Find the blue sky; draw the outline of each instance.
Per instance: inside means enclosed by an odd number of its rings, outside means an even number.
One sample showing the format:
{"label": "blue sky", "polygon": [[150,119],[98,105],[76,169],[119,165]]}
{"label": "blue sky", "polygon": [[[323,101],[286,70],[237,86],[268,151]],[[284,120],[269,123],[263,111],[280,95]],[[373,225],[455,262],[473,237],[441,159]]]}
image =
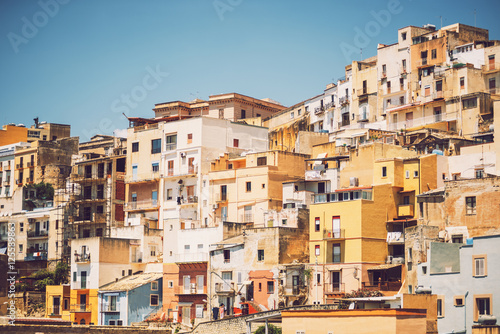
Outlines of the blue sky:
{"label": "blue sky", "polygon": [[356,31],[373,28],[363,48],[363,59],[375,55],[377,43],[391,44],[397,41],[397,29],[409,25],[419,26],[429,23],[442,26],[458,22],[474,26],[474,9],[476,13],[477,26],[490,30],[490,39],[500,39],[500,0],[443,1],[391,0],[387,1],[273,0],[55,0],[1,0],[0,5],[0,92],[0,124],[15,123],[32,124],[34,116],[49,122],[72,124],[72,136],[80,136],[82,141],[97,133],[112,134],[114,129],[125,129],[128,124],[122,112],[129,116],[152,117],[154,104],[174,100],[188,101],[197,98],[206,99],[213,94],[236,92],[258,98],[271,98],[287,106],[321,93],[327,84],[344,75],[344,66],[351,60],[360,60],[361,54],[344,55],[339,45],[355,46]]}

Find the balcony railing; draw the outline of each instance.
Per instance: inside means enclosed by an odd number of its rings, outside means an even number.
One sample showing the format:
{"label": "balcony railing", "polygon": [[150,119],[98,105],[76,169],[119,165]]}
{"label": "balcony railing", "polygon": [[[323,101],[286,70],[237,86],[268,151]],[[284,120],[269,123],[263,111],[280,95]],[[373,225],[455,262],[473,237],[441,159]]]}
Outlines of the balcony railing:
{"label": "balcony railing", "polygon": [[413,204],[404,204],[398,206],[398,217],[410,217],[414,216],[414,208]]}
{"label": "balcony railing", "polygon": [[458,112],[452,112],[450,113],[442,113],[440,117],[436,118],[436,115],[431,115],[423,117],[416,118],[408,121],[404,121],[392,123],[390,119],[389,130],[394,131],[403,129],[407,129],[413,127],[421,126],[435,123],[439,121],[456,121],[458,117]]}
{"label": "balcony railing", "polygon": [[284,296],[297,296],[301,294],[307,294],[307,285],[306,285],[302,283],[297,285],[287,284],[285,285],[283,291]]}
{"label": "balcony railing", "polygon": [[176,149],[177,148],[177,144],[175,143],[167,143],[165,146],[165,150],[167,151],[171,151]]}
{"label": "balcony railing", "polygon": [[158,123],[154,123],[150,124],[146,124],[137,126],[134,127],[134,132],[142,131],[152,129],[157,129],[158,127]]}
{"label": "balcony railing", "polygon": [[325,109],[322,105],[321,107],[316,107],[314,111],[315,114],[317,115],[322,113],[326,110]]}
{"label": "balcony railing", "polygon": [[364,199],[365,200],[372,200],[372,191],[367,189],[368,190],[364,190],[346,191],[329,193],[317,194],[313,194],[313,202],[316,204],[320,203],[348,201]]}
{"label": "balcony railing", "polygon": [[388,232],[387,235],[387,243],[390,245],[404,244],[404,236],[403,232]]}
{"label": "balcony railing", "polygon": [[26,180],[25,180],[27,184],[32,184],[33,182],[33,178],[26,178]]}
{"label": "balcony railing", "polygon": [[75,262],[84,263],[90,262],[91,258],[90,253],[83,253],[77,254],[79,253],[75,253],[73,254]]}
{"label": "balcony railing", "polygon": [[48,308],[47,309],[47,314],[50,316],[60,316],[61,314],[61,307],[59,306],[54,306],[56,307]]}
{"label": "balcony railing", "polygon": [[389,291],[398,291],[401,287],[402,283],[400,282],[386,281],[379,281],[378,283],[364,282],[362,282],[362,288],[368,290]]}
{"label": "balcony railing", "polygon": [[158,180],[161,176],[160,172],[158,171],[150,171],[152,172],[137,174],[127,175],[125,179],[125,182],[129,183],[140,182],[145,182]]}
{"label": "balcony railing", "polygon": [[417,60],[417,66],[424,66],[428,64],[428,62],[427,58],[420,58],[422,59]]}
{"label": "balcony railing", "polygon": [[344,104],[348,104],[349,102],[349,97],[347,96],[343,96],[345,97],[340,97],[339,100],[339,104],[343,105]]}
{"label": "balcony railing", "polygon": [[333,108],[335,108],[335,103],[333,102],[329,102],[325,104],[324,108],[325,110],[329,110]]}
{"label": "balcony railing", "polygon": [[250,223],[254,221],[254,218],[252,213],[247,213],[240,215],[240,222],[249,223]]}
{"label": "balcony railing", "polygon": [[215,290],[217,293],[222,292],[234,292],[234,282],[229,282],[231,283],[215,283]]}
{"label": "balcony railing", "polygon": [[325,290],[325,294],[338,294],[345,293],[345,283],[326,283],[324,288]]}
{"label": "balcony railing", "polygon": [[442,90],[440,91],[435,91],[433,94],[433,98],[434,100],[438,99],[442,99],[443,97],[443,92]]}
{"label": "balcony railing", "polygon": [[70,311],[71,313],[86,312],[91,312],[91,304],[71,304],[70,307]]}
{"label": "balcony railing", "polygon": [[367,88],[360,88],[362,89],[357,89],[357,95],[360,96],[368,94],[367,92]]}
{"label": "balcony railing", "polygon": [[332,230],[328,230],[327,229],[323,230],[323,239],[341,239],[345,238],[345,229]]}
{"label": "balcony railing", "polygon": [[5,169],[6,171],[11,170],[11,164],[10,163],[6,165]]}
{"label": "balcony railing", "polygon": [[500,87],[495,87],[497,88],[490,88],[488,89],[488,93],[493,94],[500,94]]}
{"label": "balcony railing", "polygon": [[124,210],[143,210],[154,209],[158,208],[158,201],[156,200],[146,200],[142,201],[138,201],[126,202],[124,208]]}
{"label": "balcony railing", "polygon": [[44,237],[48,237],[48,231],[44,230],[40,230],[42,231],[29,231],[27,235],[29,239],[30,238],[35,238]]}
{"label": "balcony railing", "polygon": [[26,258],[25,256],[24,261],[32,261],[47,260],[47,252],[35,252],[31,253],[27,253]]}
{"label": "balcony railing", "polygon": [[488,72],[493,71],[500,70],[500,62],[492,62],[494,63],[489,63],[485,65],[482,66],[482,71],[484,72]]}
{"label": "balcony railing", "polygon": [[16,165],[16,169],[20,169],[24,168],[24,167],[23,163],[18,164]]}
{"label": "balcony railing", "polygon": [[102,308],[101,312],[119,312],[119,302],[115,303],[108,303],[103,305]]}
{"label": "balcony railing", "polygon": [[27,163],[27,167],[30,168],[30,167],[34,167],[34,162],[28,161]]}

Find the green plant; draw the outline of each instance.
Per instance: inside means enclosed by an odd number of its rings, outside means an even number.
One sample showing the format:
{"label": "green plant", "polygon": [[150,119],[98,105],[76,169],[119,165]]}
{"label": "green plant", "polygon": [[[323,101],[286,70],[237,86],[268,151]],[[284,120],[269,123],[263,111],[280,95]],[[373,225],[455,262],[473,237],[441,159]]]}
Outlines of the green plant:
{"label": "green plant", "polygon": [[375,290],[360,289],[356,291],[352,291],[351,293],[346,293],[343,299],[341,300],[340,300],[338,308],[341,309],[348,309],[348,308],[352,301],[351,302],[350,298],[372,297],[379,297],[384,295],[379,291]]}
{"label": "green plant", "polygon": [[304,275],[308,281],[309,280],[312,278],[312,269],[304,269]]}
{"label": "green plant", "polygon": [[[271,324],[268,324],[268,333],[271,334],[282,334],[282,329]],[[265,334],[265,325],[259,327],[258,328],[255,333],[256,334]]]}

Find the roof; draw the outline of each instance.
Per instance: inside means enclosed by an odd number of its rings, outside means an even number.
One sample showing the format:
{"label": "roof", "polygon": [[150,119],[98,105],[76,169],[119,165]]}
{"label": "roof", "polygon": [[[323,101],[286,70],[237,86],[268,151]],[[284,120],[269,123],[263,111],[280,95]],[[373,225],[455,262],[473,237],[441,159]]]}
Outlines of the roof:
{"label": "roof", "polygon": [[135,275],[128,276],[117,281],[103,285],[98,291],[129,291],[159,279],[163,277],[163,273],[143,273]]}
{"label": "roof", "polygon": [[444,187],[440,187],[440,188],[435,189],[424,192],[416,196],[419,197],[434,196],[439,195],[444,193]]}

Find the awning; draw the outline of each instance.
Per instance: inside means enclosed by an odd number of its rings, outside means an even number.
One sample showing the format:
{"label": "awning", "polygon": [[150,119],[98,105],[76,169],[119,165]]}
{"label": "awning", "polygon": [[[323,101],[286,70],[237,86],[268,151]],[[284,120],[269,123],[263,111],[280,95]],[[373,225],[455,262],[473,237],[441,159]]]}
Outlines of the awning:
{"label": "awning", "polygon": [[328,153],[319,153],[317,156],[318,161],[317,159],[314,163],[315,165],[319,165],[321,163],[321,159],[322,159],[326,158],[327,154]]}
{"label": "awning", "polygon": [[369,271],[381,270],[385,270],[401,266],[401,264],[384,264],[380,265],[367,269]]}

